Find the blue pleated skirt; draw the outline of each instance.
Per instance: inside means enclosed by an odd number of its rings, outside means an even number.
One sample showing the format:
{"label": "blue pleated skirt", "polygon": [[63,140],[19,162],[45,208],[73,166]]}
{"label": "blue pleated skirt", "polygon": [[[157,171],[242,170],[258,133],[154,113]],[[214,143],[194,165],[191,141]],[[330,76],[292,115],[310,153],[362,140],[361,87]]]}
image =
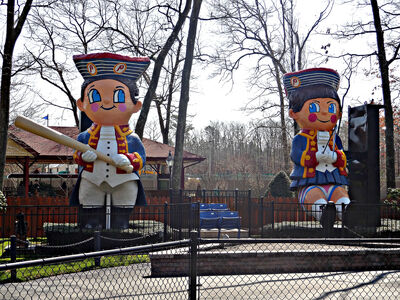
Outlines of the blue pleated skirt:
{"label": "blue pleated skirt", "polygon": [[314,185],[323,185],[327,184],[344,185],[348,185],[348,182],[347,177],[340,174],[338,169],[335,169],[335,170],[331,172],[327,171],[323,172],[317,171],[315,177],[309,178],[292,178],[292,182],[290,186],[291,190],[296,190],[300,187]]}

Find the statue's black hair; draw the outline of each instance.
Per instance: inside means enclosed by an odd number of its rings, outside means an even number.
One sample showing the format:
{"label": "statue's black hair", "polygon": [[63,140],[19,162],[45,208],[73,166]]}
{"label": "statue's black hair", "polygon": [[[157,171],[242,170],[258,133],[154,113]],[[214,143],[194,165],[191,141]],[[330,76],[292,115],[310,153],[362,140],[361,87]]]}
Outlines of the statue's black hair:
{"label": "statue's black hair", "polygon": [[340,111],[342,110],[339,97],[335,89],[326,85],[311,85],[313,86],[308,86],[300,88],[294,91],[288,96],[289,102],[289,109],[291,109],[295,112],[299,112],[302,108],[304,104],[307,100],[318,98],[332,98],[338,102]]}
{"label": "statue's black hair", "polygon": [[87,86],[92,82],[104,79],[113,79],[122,83],[128,87],[132,101],[135,105],[137,102],[137,97],[139,93],[136,82],[135,80],[125,78],[121,77],[122,78],[117,78],[114,76],[104,76],[100,77],[87,79],[82,83],[81,90],[81,99],[83,102],[84,98],[84,93]]}

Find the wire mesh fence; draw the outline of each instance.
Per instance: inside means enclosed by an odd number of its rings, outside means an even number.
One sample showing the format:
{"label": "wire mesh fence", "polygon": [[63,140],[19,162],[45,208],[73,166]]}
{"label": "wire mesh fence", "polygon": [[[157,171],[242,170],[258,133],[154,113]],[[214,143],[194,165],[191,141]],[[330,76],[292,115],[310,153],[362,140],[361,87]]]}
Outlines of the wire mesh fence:
{"label": "wire mesh fence", "polygon": [[345,238],[283,239],[200,239],[197,232],[192,232],[190,239],[156,244],[109,250],[0,265],[0,299],[215,299],[399,299],[400,268],[400,239],[349,239]]}
{"label": "wire mesh fence", "polygon": [[[141,247],[136,247],[60,257],[10,264],[0,266],[0,299],[7,299],[139,299],[187,299],[188,279],[184,277],[170,278],[160,280],[151,277],[151,269],[149,257],[150,252],[165,252],[167,248],[179,247],[188,243],[184,241]],[[189,266],[189,259],[185,265]]]}
{"label": "wire mesh fence", "polygon": [[[367,237],[400,237],[400,214],[399,207],[383,203],[377,204],[358,204],[357,213],[349,224],[345,224],[342,216],[338,214],[332,229],[327,230],[297,203],[297,198],[253,198],[250,191],[229,190],[199,191],[180,191],[179,202],[155,204],[135,208],[130,215],[129,229],[121,230],[101,230],[100,250],[186,239],[191,230],[197,230],[201,237],[255,237],[259,238],[312,237],[352,237],[356,238]],[[79,226],[79,212],[78,208],[61,205],[52,205],[48,204],[37,206],[32,205],[8,206],[6,211],[0,212],[0,264],[11,262],[11,235],[16,235],[16,260],[23,260],[69,254],[94,251],[94,236],[96,229],[87,230]],[[235,214],[239,221],[235,223],[237,227],[223,228],[221,221],[215,228],[202,228],[200,212],[202,204],[224,204],[227,210]]]}
{"label": "wire mesh fence", "polygon": [[[198,295],[200,299],[397,299],[399,295],[399,261],[398,256],[400,249],[399,240],[355,239],[288,239],[260,240],[226,240],[223,246],[215,247],[206,251],[200,251],[197,257],[198,267]],[[217,243],[210,239],[207,243]],[[200,240],[200,245],[205,242]]]}

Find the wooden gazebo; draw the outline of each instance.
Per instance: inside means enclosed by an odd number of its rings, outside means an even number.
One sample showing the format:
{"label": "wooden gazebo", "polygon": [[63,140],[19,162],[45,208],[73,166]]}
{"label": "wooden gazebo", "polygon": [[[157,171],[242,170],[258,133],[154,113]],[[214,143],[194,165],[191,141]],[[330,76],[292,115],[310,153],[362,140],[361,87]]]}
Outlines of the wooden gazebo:
{"label": "wooden gazebo", "polygon": [[[11,125],[8,132],[8,140],[6,158],[6,163],[11,164],[17,164],[23,170],[23,174],[14,174],[14,177],[23,177],[25,185],[25,195],[28,194],[30,178],[43,176],[48,178],[52,176],[63,177],[76,177],[78,174],[29,174],[29,167],[34,164],[74,164],[73,157],[73,149],[67,147],[15,127]],[[161,171],[161,166],[166,165],[166,160],[170,152],[174,155],[174,147],[144,138],[142,139],[146,152],[146,165],[149,165],[159,176]],[[184,169],[198,163],[202,162],[205,158],[189,152],[184,151],[183,156],[182,181],[182,188],[184,188]],[[76,139],[79,133],[78,127],[49,126],[53,129],[72,138]]]}

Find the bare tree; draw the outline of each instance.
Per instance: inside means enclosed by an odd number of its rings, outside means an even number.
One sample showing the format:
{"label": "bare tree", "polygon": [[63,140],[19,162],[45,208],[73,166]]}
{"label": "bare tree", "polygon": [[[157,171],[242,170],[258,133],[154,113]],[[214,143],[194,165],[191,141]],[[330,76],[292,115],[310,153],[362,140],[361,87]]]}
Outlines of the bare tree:
{"label": "bare tree", "polygon": [[[368,49],[363,52],[353,53],[345,53],[339,56],[351,60],[355,58],[362,59],[366,59],[377,58],[379,71],[376,72],[374,64],[371,65],[370,73],[377,73],[381,80],[381,86],[383,101],[385,109],[385,119],[386,173],[386,188],[395,187],[395,162],[394,139],[393,114],[391,86],[391,67],[399,61],[400,57],[399,53],[400,49],[400,36],[398,32],[400,25],[400,13],[398,13],[400,5],[397,1],[389,0],[383,1],[379,5],[377,0],[362,0],[355,2],[351,2],[351,5],[356,5],[357,9],[364,17],[347,24],[340,30],[333,33],[334,37],[347,40],[361,40],[369,37],[375,37],[376,41],[371,50]],[[344,1],[345,5],[350,2]]]}
{"label": "bare tree", "polygon": [[289,171],[290,165],[287,126],[286,99],[281,77],[284,73],[301,69],[305,67],[305,60],[306,46],[312,34],[329,13],[332,6],[331,1],[326,1],[326,5],[322,10],[305,34],[299,34],[299,20],[295,19],[293,0],[264,1],[260,0],[249,1],[245,0],[214,0],[212,17],[218,20],[223,29],[221,33],[225,38],[218,46],[217,54],[213,60],[218,64],[224,78],[233,78],[234,72],[244,65],[250,66],[251,75],[249,77],[249,83],[254,94],[250,101],[246,104],[245,109],[252,111],[256,110],[264,112],[269,119],[279,116],[281,129],[282,150],[284,154],[285,170]]}
{"label": "bare tree", "polygon": [[[185,6],[182,11],[179,9],[178,13],[179,15],[178,19],[174,26],[170,35],[159,52],[155,61],[152,75],[147,92],[145,96],[139,118],[136,125],[135,132],[141,137],[143,137],[144,128],[146,123],[151,103],[154,98],[163,65],[169,51],[178,37],[178,36],[187,17],[191,7],[192,1],[190,0],[185,0]],[[183,3],[180,1],[179,8],[181,8]]]}
{"label": "bare tree", "polygon": [[[395,177],[395,163],[394,140],[393,111],[391,97],[389,74],[389,67],[391,63],[397,59],[400,59],[399,53],[400,47],[400,39],[397,40],[397,44],[391,45],[393,50],[393,55],[391,58],[387,59],[385,47],[386,47],[384,36],[385,31],[383,28],[380,13],[380,9],[376,0],[371,0],[371,5],[373,14],[375,31],[376,31],[377,47],[377,53],[381,77],[383,98],[385,109],[385,124],[386,128],[385,132],[386,144],[386,180],[387,188],[396,188]],[[400,7],[399,3],[394,2],[393,5],[397,8],[397,12]],[[399,18],[400,18],[400,13],[395,13],[393,14]],[[390,23],[384,24],[390,27],[394,25]],[[388,10],[387,13],[392,14],[393,10]],[[388,8],[382,7],[385,11]],[[400,22],[397,28],[400,29]]]}
{"label": "bare tree", "polygon": [[[3,187],[3,183],[6,155],[9,118],[10,100],[10,92],[12,72],[14,48],[18,38],[19,37],[32,5],[33,0],[27,0],[22,8],[18,4],[16,9],[14,0],[9,0],[7,3],[7,16],[6,35],[4,47],[2,55],[3,60],[0,93],[0,169],[0,191]],[[2,0],[0,4],[4,5],[5,4]]]}
{"label": "bare tree", "polygon": [[246,189],[250,188],[257,195],[261,196],[265,193],[268,183],[272,176],[282,170],[284,166],[283,155],[281,150],[280,127],[279,122],[274,122],[271,120],[267,120],[262,123],[258,122],[253,122],[249,124],[244,124],[233,122],[229,123],[217,122],[211,122],[205,129],[191,131],[185,138],[185,148],[189,151],[200,155],[207,158],[203,163],[190,167],[188,176],[197,177],[201,178],[201,186],[207,189],[225,188],[228,189]]}
{"label": "bare tree", "polygon": [[166,84],[161,86],[166,88],[164,88],[164,92],[157,95],[154,100],[157,111],[160,129],[162,135],[162,139],[164,144],[169,144],[169,134],[171,127],[171,118],[174,112],[173,102],[173,98],[174,94],[178,92],[180,87],[180,80],[178,80],[178,74],[180,74],[180,65],[183,60],[181,57],[181,49],[183,44],[179,38],[178,41],[177,53],[174,55],[169,55],[168,65],[171,68],[166,68],[167,77],[165,79]]}
{"label": "bare tree", "polygon": [[72,54],[85,54],[89,51],[103,49],[99,39],[104,30],[104,26],[109,20],[108,6],[106,1],[77,1],[69,0],[67,1],[57,1],[52,7],[44,8],[37,8],[33,10],[32,19],[29,23],[31,38],[35,43],[36,47],[27,49],[35,63],[34,67],[31,68],[32,73],[39,74],[41,79],[68,99],[67,103],[61,104],[55,99],[48,99],[48,96],[38,91],[37,92],[45,103],[72,112],[76,125],[79,126],[79,121],[78,110],[76,104],[76,98],[71,87],[71,83],[76,77],[77,73],[73,65],[72,58]]}
{"label": "bare tree", "polygon": [[130,51],[136,55],[147,56],[154,62],[151,77],[146,72],[144,76],[148,89],[143,101],[143,106],[136,125],[136,132],[142,136],[151,106],[155,107],[164,144],[170,143],[170,133],[171,117],[175,110],[173,100],[180,87],[180,77],[183,59],[181,53],[183,33],[183,26],[191,7],[191,1],[171,0],[166,2],[152,1],[143,2],[133,1],[118,1],[112,0],[114,11],[113,21],[106,27],[108,39],[108,47],[114,51]]}
{"label": "bare tree", "polygon": [[191,14],[188,34],[187,38],[186,53],[182,76],[182,85],[179,106],[178,122],[177,127],[175,147],[173,171],[172,176],[172,190],[177,191],[181,186],[181,174],[183,166],[183,154],[184,140],[186,125],[187,107],[188,107],[190,87],[190,80],[196,40],[198,19],[202,3],[202,0],[194,0]]}

